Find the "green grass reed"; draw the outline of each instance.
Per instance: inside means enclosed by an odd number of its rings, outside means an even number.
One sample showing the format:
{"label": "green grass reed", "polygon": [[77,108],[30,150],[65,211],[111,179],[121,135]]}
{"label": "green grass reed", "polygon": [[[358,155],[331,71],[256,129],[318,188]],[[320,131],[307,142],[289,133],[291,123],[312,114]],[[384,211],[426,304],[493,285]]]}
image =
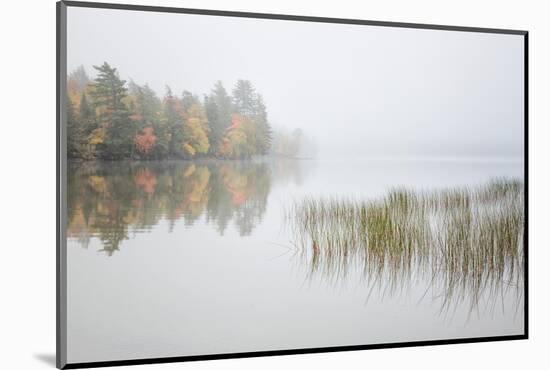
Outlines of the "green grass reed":
{"label": "green grass reed", "polygon": [[474,308],[486,291],[494,297],[512,288],[517,290],[520,297],[523,286],[524,187],[521,181],[510,179],[495,179],[482,186],[458,188],[435,191],[416,191],[400,188],[392,189],[382,199],[368,200],[332,197],[315,198],[309,197],[296,201],[285,214],[303,258],[307,258],[310,275],[319,274],[336,282],[347,274],[351,269],[361,269],[365,280],[384,286],[391,291],[399,289],[403,282],[422,277],[429,280],[434,294],[443,297],[443,307],[467,299]]}

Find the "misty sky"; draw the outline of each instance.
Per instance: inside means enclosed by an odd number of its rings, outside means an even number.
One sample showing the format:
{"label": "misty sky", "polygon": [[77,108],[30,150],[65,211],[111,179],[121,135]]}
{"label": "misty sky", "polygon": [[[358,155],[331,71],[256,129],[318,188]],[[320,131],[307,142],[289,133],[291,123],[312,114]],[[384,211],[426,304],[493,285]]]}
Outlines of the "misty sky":
{"label": "misty sky", "polygon": [[147,83],[162,97],[168,84],[178,95],[185,89],[201,95],[209,92],[215,81],[221,80],[229,91],[237,79],[250,79],[266,100],[270,121],[276,127],[301,128],[318,143],[321,157],[330,156],[397,157],[411,156],[523,157],[523,36],[286,21],[68,7],[68,71],[82,64],[90,75],[94,76],[93,66],[107,62],[118,68],[122,78],[141,84]]}

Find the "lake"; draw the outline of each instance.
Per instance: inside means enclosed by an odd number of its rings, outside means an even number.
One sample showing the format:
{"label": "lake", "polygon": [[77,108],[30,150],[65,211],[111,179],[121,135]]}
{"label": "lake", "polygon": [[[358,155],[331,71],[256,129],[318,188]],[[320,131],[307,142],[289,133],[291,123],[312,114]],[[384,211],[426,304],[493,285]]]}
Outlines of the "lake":
{"label": "lake", "polygon": [[[434,159],[407,160],[330,159],[326,160],[258,159],[247,161],[86,162],[68,164],[67,291],[68,363],[323,347],[524,334],[522,266],[520,256],[502,257],[502,267],[496,279],[493,267],[481,271],[475,287],[460,279],[454,284],[444,264],[435,267],[446,276],[436,283],[430,271],[434,258],[429,256],[424,266],[417,257],[408,259],[406,268],[391,266],[392,259],[381,261],[377,274],[367,269],[356,253],[337,258],[311,241],[302,246],[290,211],[304,199],[349,199],[360,202],[374,202],[385,197],[391,189],[404,188],[412,192],[443,192],[451,189],[482,186],[496,179],[523,180],[523,162],[500,159],[480,160]],[[516,282],[507,276],[520,276]]]}

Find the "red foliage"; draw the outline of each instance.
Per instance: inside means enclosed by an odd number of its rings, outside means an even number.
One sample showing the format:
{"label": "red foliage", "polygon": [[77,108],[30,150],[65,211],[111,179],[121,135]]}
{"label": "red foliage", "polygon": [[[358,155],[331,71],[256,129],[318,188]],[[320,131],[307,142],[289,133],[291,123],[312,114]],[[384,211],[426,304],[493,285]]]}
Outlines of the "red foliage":
{"label": "red foliage", "polygon": [[241,115],[237,113],[233,113],[231,119],[232,124],[227,129],[227,131],[230,131],[238,128],[242,123],[244,119]]}
{"label": "red foliage", "polygon": [[142,131],[142,133],[137,134],[134,141],[136,148],[139,152],[143,154],[147,154],[151,151],[155,144],[157,139],[155,135],[154,136],[154,131],[152,127],[145,127]]}

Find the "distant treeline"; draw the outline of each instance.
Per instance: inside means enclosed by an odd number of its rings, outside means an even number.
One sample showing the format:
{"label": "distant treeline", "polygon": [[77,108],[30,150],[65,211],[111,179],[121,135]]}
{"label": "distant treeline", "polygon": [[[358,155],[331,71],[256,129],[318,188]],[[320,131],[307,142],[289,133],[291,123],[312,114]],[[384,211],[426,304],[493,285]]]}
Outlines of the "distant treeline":
{"label": "distant treeline", "polygon": [[132,81],[128,83],[120,78],[117,70],[105,62],[102,66],[94,66],[98,75],[92,82],[82,66],[68,76],[67,129],[67,155],[73,159],[150,159],[211,157],[233,159],[265,154],[270,151],[273,135],[267,116],[267,110],[261,95],[256,92],[250,81],[238,80],[230,96],[220,81],[215,84],[211,92],[202,98],[186,90],[178,97],[167,87],[165,96],[161,99],[148,85],[138,85]]}

